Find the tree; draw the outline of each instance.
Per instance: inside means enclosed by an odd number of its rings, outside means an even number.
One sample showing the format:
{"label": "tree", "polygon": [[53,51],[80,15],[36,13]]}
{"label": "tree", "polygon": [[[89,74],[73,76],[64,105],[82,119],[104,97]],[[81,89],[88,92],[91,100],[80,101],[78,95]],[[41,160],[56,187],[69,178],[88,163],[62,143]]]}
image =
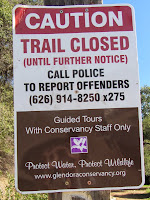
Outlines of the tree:
{"label": "tree", "polygon": [[12,69],[12,13],[13,3],[6,0],[1,0],[0,3],[0,41],[0,78],[1,82],[6,83],[7,81],[12,79],[12,74],[13,76]]}
{"label": "tree", "polygon": [[57,5],[61,6],[68,5],[79,5],[94,4],[101,4],[102,2],[102,0],[44,0],[44,5],[51,6],[56,5],[57,7]]}
{"label": "tree", "polygon": [[0,151],[6,153],[4,154],[8,153],[12,154],[13,152],[13,136],[14,131],[13,118],[14,118],[13,113],[13,89],[11,85],[6,83],[5,85],[1,85],[0,90],[0,126]]}
{"label": "tree", "polygon": [[145,175],[150,177],[150,140],[148,144],[148,141],[144,146],[144,152],[145,166]]}
{"label": "tree", "polygon": [[142,110],[142,114],[143,120],[146,116],[150,115],[150,87],[149,86],[145,86],[141,88],[141,100]]}
{"label": "tree", "polygon": [[12,34],[12,11],[13,7],[17,4],[22,4],[27,5],[25,4],[32,5],[42,5],[42,0],[1,0],[0,3],[0,83],[6,84],[4,83],[9,82],[11,82],[13,78],[13,58],[12,53],[13,55]]}
{"label": "tree", "polygon": [[[145,86],[141,88],[141,98],[142,110],[143,126],[144,143],[144,156],[145,166],[145,170],[146,180],[150,180],[149,178],[150,176],[150,88],[149,86]],[[150,181],[147,181],[147,185],[149,182]]]}
{"label": "tree", "polygon": [[25,5],[43,5],[43,0],[17,0],[17,3]]}
{"label": "tree", "polygon": [[144,140],[148,140],[146,139],[150,140],[150,88],[149,86],[145,86],[141,88],[141,102],[142,112],[143,124],[143,128]]}
{"label": "tree", "polygon": [[143,120],[143,130],[144,140],[150,140],[150,115],[146,116]]}

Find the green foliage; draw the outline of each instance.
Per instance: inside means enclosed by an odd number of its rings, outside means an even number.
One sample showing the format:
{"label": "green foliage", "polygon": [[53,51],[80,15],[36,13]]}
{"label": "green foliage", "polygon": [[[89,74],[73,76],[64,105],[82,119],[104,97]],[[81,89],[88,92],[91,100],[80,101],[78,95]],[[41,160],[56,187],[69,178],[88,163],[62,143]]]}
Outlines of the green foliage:
{"label": "green foliage", "polygon": [[145,172],[146,176],[150,176],[150,141],[147,141],[144,146],[144,152],[145,166]]}
{"label": "green foliage", "polygon": [[143,120],[146,116],[150,115],[150,87],[149,86],[145,86],[141,88],[141,100],[142,108],[142,112]]}
{"label": "green foliage", "polygon": [[150,140],[150,115],[146,116],[143,120],[143,130],[144,140]]}
{"label": "green foliage", "polygon": [[12,11],[13,7],[17,4],[32,5],[42,5],[43,1],[41,0],[1,0],[0,3],[0,81],[4,83],[12,81],[13,73],[13,55],[12,34]]}
{"label": "green foliage", "polygon": [[3,195],[1,191],[0,195],[0,199],[7,200],[46,200],[48,199],[48,195],[46,194],[35,194],[25,195],[25,194],[23,195],[17,192],[15,189],[14,185],[15,185],[14,181],[14,177],[12,175],[8,174],[7,173],[8,181],[8,186],[6,187],[5,196],[4,193]]}
{"label": "green foliage", "polygon": [[0,84],[0,120],[0,150],[6,153],[13,154],[13,138],[14,134],[13,115],[13,90],[12,86],[8,83],[4,85],[2,84]]}
{"label": "green foliage", "polygon": [[149,86],[145,86],[141,88],[141,99],[142,111],[143,123],[143,127],[144,143],[144,151],[145,167],[145,172],[146,176],[150,176],[150,88]]}
{"label": "green foliage", "polygon": [[7,0],[1,0],[0,3],[0,76],[1,82],[5,82],[4,83],[11,79],[12,79],[12,73],[13,75],[12,68],[12,12],[13,4]]}
{"label": "green foliage", "polygon": [[150,188],[146,189],[146,192],[149,193],[150,193]]}
{"label": "green foliage", "polygon": [[18,0],[17,2],[18,4],[29,5],[43,5],[43,0]]}

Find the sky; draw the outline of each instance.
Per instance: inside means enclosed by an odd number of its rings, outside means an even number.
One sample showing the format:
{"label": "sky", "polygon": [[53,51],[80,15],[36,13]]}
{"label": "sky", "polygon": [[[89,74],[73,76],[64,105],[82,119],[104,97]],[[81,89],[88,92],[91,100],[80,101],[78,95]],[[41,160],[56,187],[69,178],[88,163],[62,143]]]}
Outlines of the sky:
{"label": "sky", "polygon": [[126,4],[126,3],[130,4],[134,7],[135,11],[136,29],[137,38],[138,56],[139,69],[140,83],[140,87],[146,86],[144,85],[150,86],[150,43],[150,0],[107,0],[103,0],[103,4]]}

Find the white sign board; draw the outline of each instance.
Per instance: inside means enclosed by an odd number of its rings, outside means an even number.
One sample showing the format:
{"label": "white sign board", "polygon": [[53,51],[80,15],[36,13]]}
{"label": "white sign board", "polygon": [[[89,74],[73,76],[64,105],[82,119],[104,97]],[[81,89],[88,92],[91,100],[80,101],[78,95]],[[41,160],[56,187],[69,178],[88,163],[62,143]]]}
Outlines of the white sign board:
{"label": "white sign board", "polygon": [[15,7],[13,17],[14,68],[14,90],[16,161],[16,188],[23,193],[52,192],[58,192],[74,190],[94,190],[138,188],[144,183],[143,155],[141,123],[141,115],[139,82],[134,12],[132,7],[128,5],[98,5],[80,6],[53,7],[19,6]]}

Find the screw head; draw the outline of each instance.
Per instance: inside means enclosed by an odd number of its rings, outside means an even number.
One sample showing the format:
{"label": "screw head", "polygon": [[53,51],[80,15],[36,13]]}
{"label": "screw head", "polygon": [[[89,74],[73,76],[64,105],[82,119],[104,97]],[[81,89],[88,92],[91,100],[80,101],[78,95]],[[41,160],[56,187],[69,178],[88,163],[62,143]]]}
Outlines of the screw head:
{"label": "screw head", "polygon": [[93,183],[90,181],[88,181],[87,184],[90,185]]}
{"label": "screw head", "polygon": [[66,186],[70,184],[69,183],[67,180],[65,183]]}

